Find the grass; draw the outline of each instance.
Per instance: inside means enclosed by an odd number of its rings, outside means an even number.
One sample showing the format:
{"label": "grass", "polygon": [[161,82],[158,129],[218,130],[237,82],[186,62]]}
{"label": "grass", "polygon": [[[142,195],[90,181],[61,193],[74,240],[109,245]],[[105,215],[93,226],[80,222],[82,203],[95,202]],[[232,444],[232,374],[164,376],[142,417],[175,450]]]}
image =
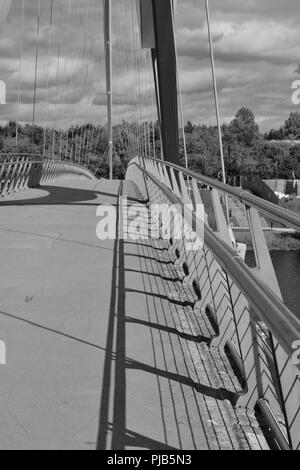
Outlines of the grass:
{"label": "grass", "polygon": [[[270,251],[291,251],[300,250],[300,234],[283,234],[266,232],[265,235],[268,247]],[[246,244],[249,250],[253,250],[253,246],[251,238],[250,233],[243,233],[241,232],[236,234],[237,242]]]}

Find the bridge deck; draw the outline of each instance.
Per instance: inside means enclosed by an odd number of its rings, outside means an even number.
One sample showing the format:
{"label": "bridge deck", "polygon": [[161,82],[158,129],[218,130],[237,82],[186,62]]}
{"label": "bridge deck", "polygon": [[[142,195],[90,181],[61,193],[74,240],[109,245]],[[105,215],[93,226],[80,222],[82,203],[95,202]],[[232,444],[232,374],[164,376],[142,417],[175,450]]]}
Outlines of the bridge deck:
{"label": "bridge deck", "polygon": [[7,343],[7,365],[0,368],[0,449],[96,449],[112,448],[179,449],[233,449],[266,447],[265,442],[254,417],[235,410],[232,405],[238,386],[231,374],[224,385],[220,376],[228,366],[219,354],[193,339],[193,325],[187,333],[183,316],[190,314],[177,302],[171,300],[173,290],[178,288],[168,254],[164,247],[148,241],[135,243],[121,240],[101,241],[96,238],[96,208],[103,203],[117,205],[120,183],[77,180],[16,194],[0,203],[1,220],[0,225],[1,272],[0,277],[0,339]]}

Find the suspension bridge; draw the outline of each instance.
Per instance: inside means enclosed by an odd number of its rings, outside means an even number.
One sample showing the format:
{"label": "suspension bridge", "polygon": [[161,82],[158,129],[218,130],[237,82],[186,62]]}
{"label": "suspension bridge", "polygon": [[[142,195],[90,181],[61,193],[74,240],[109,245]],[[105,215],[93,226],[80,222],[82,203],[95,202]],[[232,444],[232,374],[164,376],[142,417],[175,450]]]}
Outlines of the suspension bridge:
{"label": "suspension bridge", "polygon": [[[262,219],[270,220],[291,231],[300,232],[300,217],[241,188],[227,185],[224,164],[222,182],[189,170],[184,146],[185,168],[179,164],[179,135],[184,125],[176,42],[176,2],[165,0],[104,0],[48,0],[1,0],[1,33],[15,58],[7,66],[6,86],[7,104],[1,106],[2,116],[9,116],[10,148],[2,150],[0,165],[0,235],[1,263],[0,296],[0,339],[5,358],[0,358],[0,449],[66,449],[235,450],[300,449],[299,316],[290,310],[282,297],[263,230]],[[245,260],[246,246],[236,243],[228,214],[228,203],[232,201],[245,212],[255,256],[256,267],[249,267]],[[208,1],[203,2],[207,20],[214,93],[222,159],[222,143]],[[105,229],[115,234],[110,238],[96,231],[101,219],[99,209],[105,207],[114,214]],[[160,207],[156,233],[152,231],[152,206]],[[105,129],[98,124],[103,107],[109,110]],[[106,72],[100,69],[102,55],[106,65]],[[131,208],[139,210],[138,223]],[[117,178],[113,171],[117,166],[121,172]],[[175,236],[184,229],[185,237]]]}

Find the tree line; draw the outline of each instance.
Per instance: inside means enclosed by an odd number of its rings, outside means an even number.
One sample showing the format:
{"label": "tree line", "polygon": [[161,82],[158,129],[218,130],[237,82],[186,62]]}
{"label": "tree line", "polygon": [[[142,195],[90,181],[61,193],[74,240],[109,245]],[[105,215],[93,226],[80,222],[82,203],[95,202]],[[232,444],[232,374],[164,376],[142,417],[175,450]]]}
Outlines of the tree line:
{"label": "tree line", "polygon": [[[222,126],[224,156],[227,175],[232,176],[242,174],[254,174],[266,179],[278,178],[291,179],[295,176],[300,178],[300,113],[292,112],[281,128],[277,131],[273,129],[269,133],[262,134],[255,120],[255,116],[251,110],[243,107],[237,113],[231,122]],[[194,125],[189,121],[185,127],[188,154],[191,168],[206,175],[216,177],[220,168],[220,156],[217,126]]]}
{"label": "tree line", "polygon": [[[231,122],[222,126],[224,156],[227,175],[254,174],[266,179],[273,178],[300,178],[300,113],[292,112],[279,130],[273,129],[269,133],[261,134],[252,110],[242,107]],[[89,123],[73,126],[67,129],[44,128],[27,124],[19,125],[12,121],[0,127],[0,151],[2,160],[5,154],[19,153],[44,155],[50,157],[62,158],[80,164],[86,164],[100,177],[107,177],[109,173],[109,164],[107,155],[108,139],[106,126]],[[114,174],[116,178],[123,178],[128,163],[133,156],[142,154],[159,157],[161,153],[161,140],[158,122],[129,123],[124,121],[114,127]],[[185,126],[186,147],[190,169],[212,177],[217,177],[220,170],[220,153],[217,127],[189,122]],[[183,138],[180,137],[179,159],[183,166],[185,161],[184,155]]]}

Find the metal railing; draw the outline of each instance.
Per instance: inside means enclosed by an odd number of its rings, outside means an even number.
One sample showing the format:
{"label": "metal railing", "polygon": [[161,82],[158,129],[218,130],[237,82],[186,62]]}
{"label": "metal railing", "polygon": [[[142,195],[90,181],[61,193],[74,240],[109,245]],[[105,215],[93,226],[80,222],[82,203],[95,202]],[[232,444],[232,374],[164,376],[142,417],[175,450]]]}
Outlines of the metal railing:
{"label": "metal railing", "polygon": [[32,154],[11,154],[5,155],[1,154],[0,167],[0,197],[4,197],[14,192],[20,191],[27,188],[34,188],[53,180],[62,175],[75,174],[83,174],[89,178],[94,178],[94,175],[87,169],[66,161],[50,159],[43,156]]}
{"label": "metal railing", "polygon": [[[243,204],[250,206],[256,209],[262,214],[279,222],[286,226],[291,227],[300,233],[300,216],[299,216],[293,212],[271,203],[252,194],[246,190],[233,187],[225,184],[219,181],[189,170],[186,170],[179,166],[165,162],[163,162],[164,166],[174,170],[183,174],[188,178],[196,180],[197,182],[210,188],[214,188],[224,195],[232,197],[239,200]],[[154,162],[161,164],[161,160],[155,159],[150,159]]]}
{"label": "metal railing", "polygon": [[[202,203],[203,195],[210,198],[215,220],[215,228],[210,227],[207,220],[204,225],[204,247],[196,253],[188,251],[183,240],[173,240],[168,249],[176,253],[177,265],[188,265],[188,273],[184,281],[192,285],[196,279],[202,292],[196,309],[204,315],[208,308],[213,309],[217,320],[219,333],[212,341],[212,345],[224,348],[232,354],[245,384],[243,395],[239,398],[238,406],[259,408],[281,448],[300,449],[300,391],[299,372],[300,366],[295,353],[295,347],[300,344],[300,319],[284,304],[261,223],[261,215],[300,232],[300,217],[293,213],[257,197],[246,191],[235,188],[175,165],[155,159],[142,157],[133,159],[128,166],[127,178],[135,181],[151,203],[189,205],[193,207],[190,219],[196,222],[196,204]],[[256,262],[256,268],[249,268],[239,254],[222,206],[223,196],[236,200],[246,214]]]}

